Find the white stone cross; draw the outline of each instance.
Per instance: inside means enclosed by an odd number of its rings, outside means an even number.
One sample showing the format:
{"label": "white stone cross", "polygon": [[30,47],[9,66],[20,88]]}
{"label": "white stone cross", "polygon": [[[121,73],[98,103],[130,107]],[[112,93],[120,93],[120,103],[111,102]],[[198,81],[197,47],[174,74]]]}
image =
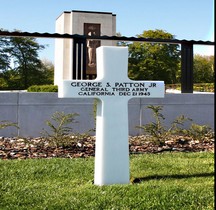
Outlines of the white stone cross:
{"label": "white stone cross", "polygon": [[97,49],[97,78],[94,80],[64,80],[60,86],[59,84],[59,97],[64,98],[97,98],[98,100],[97,106],[96,127],[95,171],[94,178],[94,184],[99,186],[103,185],[118,184],[126,184],[130,182],[129,167],[129,155],[128,132],[128,100],[135,97],[140,98],[160,98],[164,97],[164,81],[133,81],[128,78],[128,47],[113,47],[103,46],[98,48]]}

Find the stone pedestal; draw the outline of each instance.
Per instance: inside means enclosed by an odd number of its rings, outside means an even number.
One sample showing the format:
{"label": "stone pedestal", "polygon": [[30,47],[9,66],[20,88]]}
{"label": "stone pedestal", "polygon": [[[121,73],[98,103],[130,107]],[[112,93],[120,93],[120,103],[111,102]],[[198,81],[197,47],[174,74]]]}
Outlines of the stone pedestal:
{"label": "stone pedestal", "polygon": [[[116,36],[116,15],[112,13],[106,12],[100,12],[78,11],[74,10],[63,12],[56,20],[56,33],[65,34],[74,34],[94,36],[94,35],[101,36],[105,35],[110,36]],[[73,39],[55,39],[55,61],[54,84],[59,86],[59,81],[70,79],[77,79],[73,74],[73,47],[74,43]],[[97,41],[87,40],[86,56],[86,70],[88,74],[96,74],[96,67],[95,48],[101,46],[111,46],[116,45],[114,41],[105,40]],[[77,69],[77,71],[82,71],[82,69]]]}

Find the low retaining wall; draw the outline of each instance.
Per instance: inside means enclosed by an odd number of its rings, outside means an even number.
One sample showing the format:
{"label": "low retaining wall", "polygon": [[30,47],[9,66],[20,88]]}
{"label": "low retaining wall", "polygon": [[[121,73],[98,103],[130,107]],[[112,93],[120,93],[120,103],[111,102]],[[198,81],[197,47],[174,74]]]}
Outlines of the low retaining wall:
{"label": "low retaining wall", "polygon": [[[49,127],[45,123],[46,120],[50,120],[53,113],[63,111],[66,113],[77,113],[80,115],[76,119],[78,123],[71,124],[75,132],[84,133],[91,129],[93,129],[95,125],[93,108],[94,100],[92,99],[59,99],[57,93],[35,93],[15,92],[11,93],[7,92],[2,92],[0,95],[0,121],[5,120],[17,123],[20,129],[13,127],[8,127],[4,129],[0,129],[0,136],[7,136],[36,137],[40,136],[43,129],[49,131]],[[159,99],[131,99],[128,106],[129,128],[129,135],[137,135],[142,134],[140,129],[135,127],[141,125],[154,121],[151,110],[146,108],[149,105],[160,105],[164,107],[162,113],[165,117],[165,125],[169,126],[172,121],[178,116],[182,114],[192,119],[196,124],[208,125],[214,129],[214,94],[165,94],[165,98]]]}

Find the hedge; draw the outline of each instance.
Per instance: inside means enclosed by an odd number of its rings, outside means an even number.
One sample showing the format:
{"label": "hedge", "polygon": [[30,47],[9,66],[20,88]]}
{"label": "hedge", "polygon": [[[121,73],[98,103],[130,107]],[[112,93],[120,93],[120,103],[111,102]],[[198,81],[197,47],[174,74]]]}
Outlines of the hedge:
{"label": "hedge", "polygon": [[58,86],[56,85],[39,85],[41,86],[37,85],[32,85],[34,86],[30,86],[27,90],[29,92],[58,92]]}

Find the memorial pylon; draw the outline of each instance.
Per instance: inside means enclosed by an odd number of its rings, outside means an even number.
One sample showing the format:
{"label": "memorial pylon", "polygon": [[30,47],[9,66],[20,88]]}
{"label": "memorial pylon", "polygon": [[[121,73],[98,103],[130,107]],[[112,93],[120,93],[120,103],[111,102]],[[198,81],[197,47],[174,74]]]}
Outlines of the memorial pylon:
{"label": "memorial pylon", "polygon": [[[79,67],[74,65],[78,55],[74,55],[78,52],[74,48],[76,44],[74,46],[74,39],[55,39],[55,61],[54,80],[54,84],[59,85],[60,80],[74,79],[78,79],[78,71],[82,78],[83,70],[85,67],[85,73],[91,77],[91,78],[95,78],[97,73],[96,60],[96,48],[100,46],[113,46],[116,42],[108,40],[87,40],[86,45],[81,47],[83,47],[81,55],[81,62],[85,63],[84,66],[80,65]],[[73,35],[78,34],[78,35],[99,36],[107,35],[108,36],[116,36],[116,15],[112,13],[108,12],[99,12],[81,11],[73,10],[63,12],[56,20],[56,33],[63,34],[69,34]],[[85,59],[85,62],[82,60]]]}

